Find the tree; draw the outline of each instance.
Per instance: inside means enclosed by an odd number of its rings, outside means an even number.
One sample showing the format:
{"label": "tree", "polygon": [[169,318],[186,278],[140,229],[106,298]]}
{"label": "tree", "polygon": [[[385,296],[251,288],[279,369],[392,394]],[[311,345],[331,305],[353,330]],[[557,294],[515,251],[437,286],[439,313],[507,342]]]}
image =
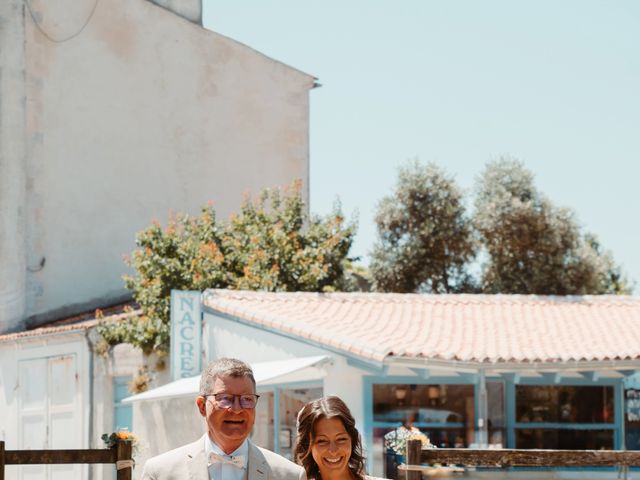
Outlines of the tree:
{"label": "tree", "polygon": [[487,259],[483,266],[481,282],[482,290],[488,293],[550,294],[555,295],[618,293],[628,293],[629,287],[620,272],[620,268],[614,264],[610,253],[602,251],[594,236],[582,233],[571,210],[556,207],[536,189],[532,173],[518,161],[507,157],[488,163],[477,183],[476,192],[474,223]]}
{"label": "tree", "polygon": [[465,291],[472,287],[466,266],[473,259],[475,250],[470,222],[465,213],[462,193],[453,180],[434,164],[421,165],[416,159],[400,168],[397,185],[393,194],[382,199],[379,204],[375,218],[378,233],[377,241],[372,252],[371,271],[376,288],[381,291],[406,292],[420,291],[442,293]]}
{"label": "tree", "polygon": [[125,284],[142,310],[142,315],[124,323],[105,323],[100,326],[100,333],[109,344],[130,343],[143,349],[144,353],[168,351],[169,342],[170,293],[172,289],[204,290],[208,288],[221,288],[270,291],[321,291],[342,290],[350,288],[349,270],[352,259],[348,257],[356,227],[354,223],[346,223],[338,207],[325,218],[307,215],[300,193],[300,183],[296,182],[290,191],[264,190],[256,200],[246,199],[239,212],[227,222],[217,222],[215,210],[210,206],[203,208],[200,216],[192,217],[182,214],[173,216],[165,229],[157,221],[137,235],[137,247],[127,263],[136,271],[134,275],[125,277]]}

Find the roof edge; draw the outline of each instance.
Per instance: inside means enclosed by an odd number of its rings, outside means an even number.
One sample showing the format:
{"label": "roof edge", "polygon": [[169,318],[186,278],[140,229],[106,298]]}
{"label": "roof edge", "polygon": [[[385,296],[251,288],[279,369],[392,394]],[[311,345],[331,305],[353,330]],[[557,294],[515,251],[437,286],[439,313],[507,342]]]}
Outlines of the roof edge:
{"label": "roof edge", "polygon": [[268,332],[287,338],[303,342],[342,356],[348,359],[353,359],[359,364],[365,366],[369,366],[374,369],[379,370],[383,368],[386,355],[373,358],[361,356],[355,354],[341,349],[295,333],[290,331],[285,331],[264,323],[259,322],[251,318],[242,317],[238,315],[220,310],[203,303],[203,311],[216,316],[248,326],[261,329]]}

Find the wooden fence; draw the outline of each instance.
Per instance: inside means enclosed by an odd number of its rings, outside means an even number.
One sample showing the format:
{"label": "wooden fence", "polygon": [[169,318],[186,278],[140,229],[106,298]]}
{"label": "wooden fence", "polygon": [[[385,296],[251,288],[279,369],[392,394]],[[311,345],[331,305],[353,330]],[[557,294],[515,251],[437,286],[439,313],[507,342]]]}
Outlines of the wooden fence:
{"label": "wooden fence", "polygon": [[115,464],[117,471],[117,480],[131,480],[133,464],[132,455],[132,445],[130,441],[118,440],[114,447],[109,449],[63,450],[5,450],[4,442],[0,440],[0,480],[5,480],[5,465],[65,464]]}
{"label": "wooden fence", "polygon": [[424,466],[437,464],[444,465],[459,465],[469,467],[485,467],[496,468],[519,467],[622,467],[626,469],[630,467],[640,466],[640,451],[584,450],[556,450],[476,449],[422,449],[420,440],[409,440],[407,447],[407,465],[400,467],[406,474],[408,480],[421,480],[423,471],[428,471],[430,467]]}

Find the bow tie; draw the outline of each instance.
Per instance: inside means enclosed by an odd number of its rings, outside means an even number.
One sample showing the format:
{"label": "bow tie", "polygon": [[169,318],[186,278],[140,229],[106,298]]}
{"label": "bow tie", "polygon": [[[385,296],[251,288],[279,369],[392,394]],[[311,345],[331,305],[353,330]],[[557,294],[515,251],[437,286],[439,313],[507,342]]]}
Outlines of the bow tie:
{"label": "bow tie", "polygon": [[230,464],[238,468],[245,468],[245,456],[232,456],[234,457],[228,456],[220,455],[214,452],[209,452],[209,464],[221,463],[224,464]]}

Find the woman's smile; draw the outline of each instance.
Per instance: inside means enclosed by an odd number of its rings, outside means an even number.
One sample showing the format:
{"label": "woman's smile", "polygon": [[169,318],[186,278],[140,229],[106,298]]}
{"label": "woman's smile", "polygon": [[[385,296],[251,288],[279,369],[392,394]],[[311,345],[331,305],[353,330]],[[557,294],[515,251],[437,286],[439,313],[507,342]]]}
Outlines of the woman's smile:
{"label": "woman's smile", "polygon": [[352,450],[352,444],[351,439],[342,422],[339,418],[322,418],[317,421],[315,425],[311,451],[314,459],[320,471],[321,476],[323,480],[333,480],[350,479],[351,475],[348,466]]}

